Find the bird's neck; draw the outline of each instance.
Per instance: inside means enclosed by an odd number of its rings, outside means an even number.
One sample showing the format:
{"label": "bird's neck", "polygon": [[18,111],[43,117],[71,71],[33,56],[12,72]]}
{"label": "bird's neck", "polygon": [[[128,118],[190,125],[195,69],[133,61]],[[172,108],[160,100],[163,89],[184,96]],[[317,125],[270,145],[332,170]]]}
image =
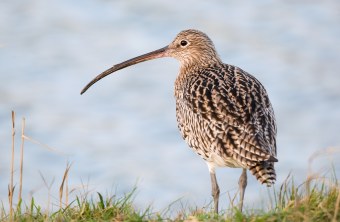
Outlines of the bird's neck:
{"label": "bird's neck", "polygon": [[200,68],[208,67],[212,65],[222,63],[222,62],[218,55],[215,51],[208,52],[210,53],[203,53],[193,52],[189,55],[185,55],[179,59],[179,60],[181,64],[181,69],[189,69],[193,67],[202,67]]}
{"label": "bird's neck", "polygon": [[224,63],[218,58],[220,57],[213,57],[215,58],[208,59],[194,60],[181,62],[180,71],[179,75],[190,75],[188,74],[196,75],[200,73],[201,71],[211,67],[218,66]]}

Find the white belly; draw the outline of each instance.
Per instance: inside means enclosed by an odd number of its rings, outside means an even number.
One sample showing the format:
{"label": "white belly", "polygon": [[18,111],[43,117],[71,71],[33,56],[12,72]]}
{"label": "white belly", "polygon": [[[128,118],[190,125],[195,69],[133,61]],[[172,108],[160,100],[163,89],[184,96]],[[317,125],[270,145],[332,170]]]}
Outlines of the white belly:
{"label": "white belly", "polygon": [[215,167],[224,167],[241,168],[246,168],[246,166],[237,161],[230,157],[231,158],[225,158],[227,157],[222,158],[220,155],[213,153],[211,153],[209,157],[206,161],[208,162],[208,165],[212,165]]}

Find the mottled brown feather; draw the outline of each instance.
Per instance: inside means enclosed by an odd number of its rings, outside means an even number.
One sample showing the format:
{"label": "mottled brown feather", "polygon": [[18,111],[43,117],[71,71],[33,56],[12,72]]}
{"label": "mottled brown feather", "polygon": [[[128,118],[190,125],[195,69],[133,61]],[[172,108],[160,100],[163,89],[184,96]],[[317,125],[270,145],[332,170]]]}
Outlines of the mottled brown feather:
{"label": "mottled brown feather", "polygon": [[[208,162],[212,153],[216,154],[225,160],[225,166],[247,168],[256,177],[259,182],[267,184],[269,186],[275,182],[276,177],[273,162],[277,162],[276,155],[276,127],[274,113],[266,91],[262,84],[253,76],[235,66],[222,63],[215,52],[216,58],[211,60],[204,58],[205,54],[201,53],[201,57],[190,60],[186,63],[182,64],[180,72],[175,83],[176,110],[177,116],[178,126],[183,137],[192,149]],[[183,35],[192,42],[192,51],[195,51],[194,44],[196,45],[195,34],[185,33]],[[210,47],[215,50],[211,41],[206,41]],[[200,39],[202,33],[198,33]],[[203,35],[203,39],[208,37]]]}

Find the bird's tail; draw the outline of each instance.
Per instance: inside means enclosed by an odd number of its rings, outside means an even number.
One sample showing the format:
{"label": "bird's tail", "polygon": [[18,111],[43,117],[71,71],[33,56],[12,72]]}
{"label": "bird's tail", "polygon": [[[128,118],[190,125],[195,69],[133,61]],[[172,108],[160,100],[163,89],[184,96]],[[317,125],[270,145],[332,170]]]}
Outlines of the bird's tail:
{"label": "bird's tail", "polygon": [[264,162],[260,162],[255,165],[250,167],[249,170],[256,178],[261,184],[265,184],[269,187],[275,183],[276,179],[276,175],[273,162],[263,161]]}

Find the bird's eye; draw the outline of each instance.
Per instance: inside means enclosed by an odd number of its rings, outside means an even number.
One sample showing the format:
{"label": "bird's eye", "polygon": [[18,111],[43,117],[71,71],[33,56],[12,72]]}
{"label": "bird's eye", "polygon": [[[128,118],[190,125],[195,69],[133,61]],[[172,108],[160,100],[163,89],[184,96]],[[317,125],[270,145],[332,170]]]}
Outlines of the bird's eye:
{"label": "bird's eye", "polygon": [[184,47],[185,46],[189,43],[185,40],[182,40],[180,43],[180,45]]}

